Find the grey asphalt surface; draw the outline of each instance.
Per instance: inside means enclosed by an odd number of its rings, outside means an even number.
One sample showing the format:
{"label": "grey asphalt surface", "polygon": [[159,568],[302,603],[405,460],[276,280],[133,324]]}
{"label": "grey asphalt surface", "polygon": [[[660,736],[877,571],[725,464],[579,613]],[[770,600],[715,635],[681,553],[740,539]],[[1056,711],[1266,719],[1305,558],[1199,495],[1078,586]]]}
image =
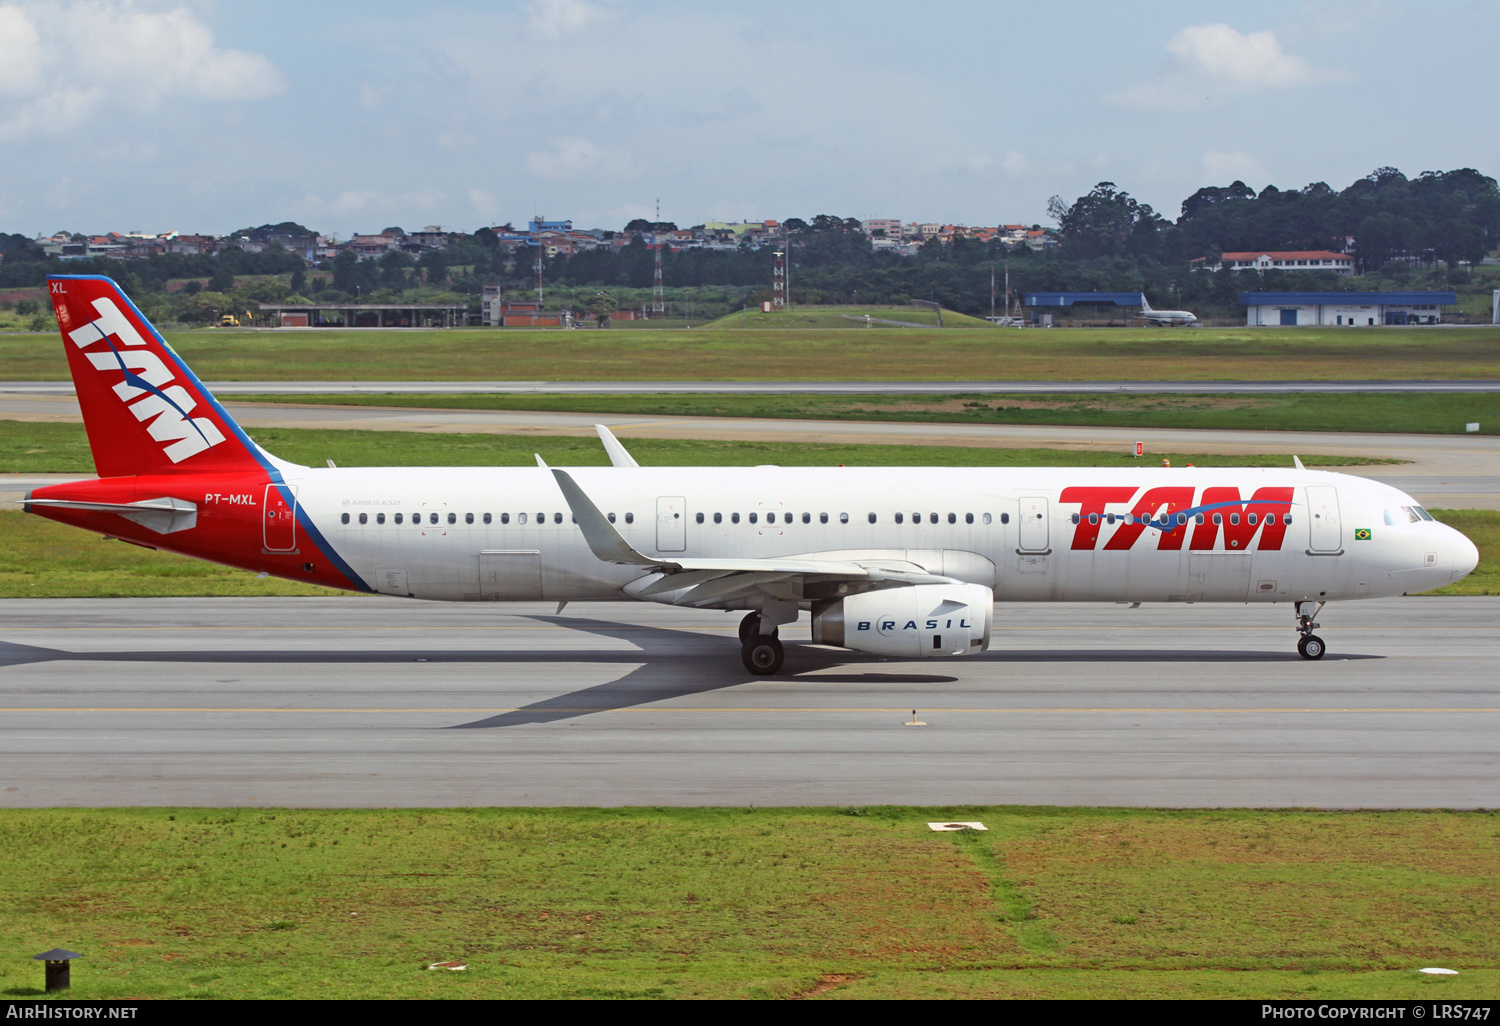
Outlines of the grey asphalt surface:
{"label": "grey asphalt surface", "polygon": [[808,646],[806,627],[782,628],[789,652],[784,676],[756,680],[739,667],[734,615],[639,604],[533,605],[443,605],[377,598],[10,600],[0,614],[0,806],[175,806],[723,805],[1013,803],[1153,806],[1500,807],[1500,598],[1417,598],[1334,604],[1320,615],[1330,654],[1318,664],[1296,658],[1290,606],[999,605],[992,651],[970,659],[898,662]]}
{"label": "grey asphalt surface", "polygon": [[[911,394],[1139,394],[1143,393],[1194,394],[1241,393],[1245,394],[1326,393],[1455,393],[1500,391],[1500,380],[1293,381],[1001,381],[897,382],[717,381],[707,382],[617,381],[571,382],[527,381],[380,381],[333,382],[319,381],[206,382],[214,395],[370,394]],[[0,394],[37,395],[73,395],[71,381],[0,382]]]}
{"label": "grey asphalt surface", "polygon": [[[318,405],[250,404],[225,402],[230,414],[248,429],[274,427],[547,435],[592,436],[594,423],[605,423],[622,438],[685,438],[838,444],[940,445],[1009,448],[1039,447],[1128,451],[1136,440],[1143,441],[1153,460],[1176,453],[1283,454],[1325,454],[1409,460],[1399,465],[1348,468],[1346,472],[1380,479],[1414,496],[1421,504],[1439,508],[1500,509],[1500,435],[1407,435],[1280,431],[1235,431],[841,421],[558,413]],[[81,418],[72,394],[0,395],[0,419],[78,422]],[[16,500],[39,482],[70,479],[0,475],[0,500]]]}

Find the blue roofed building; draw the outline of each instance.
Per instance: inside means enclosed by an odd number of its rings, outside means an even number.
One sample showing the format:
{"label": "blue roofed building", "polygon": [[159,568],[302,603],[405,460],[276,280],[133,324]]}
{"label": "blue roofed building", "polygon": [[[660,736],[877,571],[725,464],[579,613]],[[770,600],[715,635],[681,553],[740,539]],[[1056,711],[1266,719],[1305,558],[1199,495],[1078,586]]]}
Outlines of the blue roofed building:
{"label": "blue roofed building", "polygon": [[[1046,326],[1052,325],[1054,315],[1067,317],[1072,313],[1064,309],[1081,306],[1094,308],[1105,306],[1120,308],[1140,308],[1143,304],[1143,295],[1139,292],[1033,292],[1024,294],[1024,306],[1029,310],[1031,323]],[[1100,311],[1096,309],[1080,313],[1085,317],[1097,317]]]}
{"label": "blue roofed building", "polygon": [[1412,292],[1400,291],[1362,292],[1321,291],[1315,292],[1240,292],[1238,301],[1246,310],[1246,326],[1363,326],[1425,324],[1442,323],[1442,307],[1457,305],[1456,293],[1449,291]]}

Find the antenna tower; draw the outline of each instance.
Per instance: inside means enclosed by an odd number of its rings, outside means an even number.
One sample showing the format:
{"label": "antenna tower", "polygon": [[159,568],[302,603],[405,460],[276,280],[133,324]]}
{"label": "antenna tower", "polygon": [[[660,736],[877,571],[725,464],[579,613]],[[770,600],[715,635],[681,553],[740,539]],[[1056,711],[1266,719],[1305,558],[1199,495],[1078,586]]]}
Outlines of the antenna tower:
{"label": "antenna tower", "polygon": [[775,251],[773,255],[773,289],[772,312],[784,312],[786,308],[786,278],[785,255],[784,251]]}

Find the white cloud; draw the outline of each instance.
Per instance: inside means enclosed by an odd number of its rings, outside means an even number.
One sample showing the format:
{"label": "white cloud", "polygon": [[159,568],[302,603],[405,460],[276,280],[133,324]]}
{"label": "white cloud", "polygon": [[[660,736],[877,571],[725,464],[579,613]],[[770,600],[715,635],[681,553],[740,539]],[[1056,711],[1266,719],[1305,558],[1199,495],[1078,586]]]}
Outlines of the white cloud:
{"label": "white cloud", "polygon": [[1209,180],[1216,182],[1227,182],[1235,180],[1243,180],[1266,181],[1269,177],[1265,168],[1259,162],[1240,151],[1230,153],[1212,151],[1204,153],[1202,160],[1202,167]]}
{"label": "white cloud", "polygon": [[493,194],[477,188],[469,188],[468,197],[475,212],[483,218],[493,218],[498,216],[501,210],[501,205]]}
{"label": "white cloud", "polygon": [[1025,155],[1015,150],[1010,150],[1005,154],[1000,163],[1002,170],[1011,177],[1019,177],[1026,173],[1030,165]]}
{"label": "white cloud", "polygon": [[1223,23],[1184,28],[1165,45],[1169,56],[1166,68],[1154,77],[1110,95],[1109,99],[1122,106],[1149,110],[1197,108],[1226,99],[1268,89],[1290,88],[1349,81],[1347,72],[1317,68],[1303,58],[1285,52],[1273,31],[1244,34]]}
{"label": "white cloud", "polygon": [[308,195],[295,206],[298,217],[338,216],[352,214],[378,215],[385,214],[407,214],[435,209],[445,200],[444,194],[436,188],[398,194],[392,194],[370,189],[358,190],[345,190],[330,200],[316,194]]}
{"label": "white cloud", "polygon": [[186,6],[158,11],[140,10],[127,0],[76,0],[70,3],[28,2],[0,2],[0,141],[64,132],[109,109],[151,110],[167,98],[177,96],[209,100],[248,100],[272,95],[285,87],[280,73],[264,56],[217,48],[211,31]]}
{"label": "white cloud", "polygon": [[538,34],[548,38],[557,38],[578,32],[607,16],[608,12],[600,5],[580,0],[534,0],[521,6],[527,14],[530,27]]}
{"label": "white cloud", "polygon": [[635,168],[635,161],[628,152],[607,150],[580,136],[555,140],[551,151],[530,151],[526,158],[527,169],[533,174],[543,178],[560,179],[587,177],[620,177],[632,173]]}

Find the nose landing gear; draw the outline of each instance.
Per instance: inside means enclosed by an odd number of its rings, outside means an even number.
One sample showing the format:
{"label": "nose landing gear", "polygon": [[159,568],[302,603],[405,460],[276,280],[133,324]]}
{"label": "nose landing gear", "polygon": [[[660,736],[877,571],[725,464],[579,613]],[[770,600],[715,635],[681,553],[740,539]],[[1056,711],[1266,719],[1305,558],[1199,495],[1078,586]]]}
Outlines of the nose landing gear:
{"label": "nose landing gear", "polygon": [[1317,660],[1322,658],[1326,650],[1326,646],[1322,639],[1311,632],[1322,625],[1312,621],[1325,603],[1319,602],[1304,601],[1296,603],[1297,629],[1300,635],[1297,645],[1297,650],[1302,659]]}

